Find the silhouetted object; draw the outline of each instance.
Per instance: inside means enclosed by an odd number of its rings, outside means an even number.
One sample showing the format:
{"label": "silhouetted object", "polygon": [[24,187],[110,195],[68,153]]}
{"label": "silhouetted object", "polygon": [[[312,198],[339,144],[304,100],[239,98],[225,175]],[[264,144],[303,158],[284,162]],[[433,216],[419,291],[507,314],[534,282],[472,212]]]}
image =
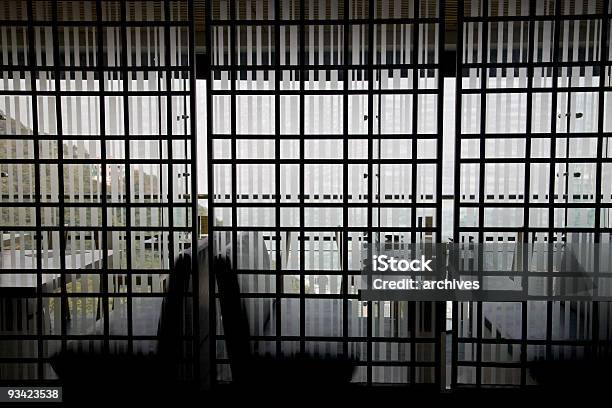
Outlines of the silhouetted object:
{"label": "silhouetted object", "polygon": [[223,328],[232,374],[232,381],[235,386],[242,388],[250,388],[254,390],[274,389],[276,393],[289,393],[296,390],[300,390],[300,396],[309,390],[328,391],[337,391],[350,383],[354,369],[354,361],[349,357],[314,356],[303,353],[298,353],[292,356],[257,356],[252,353],[249,341],[249,323],[247,314],[240,296],[240,289],[237,275],[228,260],[222,257],[216,257],[213,263],[213,267],[220,296],[220,304]]}
{"label": "silhouetted object", "polygon": [[[132,351],[126,347],[121,351],[112,351],[105,349],[104,340],[96,340],[97,347],[92,347],[92,340],[70,340],[64,349],[52,357],[52,365],[64,385],[64,399],[70,401],[144,401],[177,401],[190,396],[197,388],[183,377],[182,373],[192,365],[198,363],[193,360],[185,366],[186,355],[190,355],[189,347],[184,340],[184,336],[191,333],[192,323],[192,311],[191,298],[185,298],[184,294],[191,290],[192,251],[188,250],[181,253],[169,274],[167,293],[159,305],[154,304],[144,308],[133,302],[132,319],[135,326],[146,327],[157,327],[157,340],[139,340],[133,342]],[[109,333],[121,333],[126,322],[127,310],[127,302],[116,307],[109,315]],[[198,250],[200,275],[206,275],[202,270],[207,266],[204,260],[207,249],[207,238],[199,243]],[[89,332],[72,334],[103,335],[103,319],[99,319]]]}

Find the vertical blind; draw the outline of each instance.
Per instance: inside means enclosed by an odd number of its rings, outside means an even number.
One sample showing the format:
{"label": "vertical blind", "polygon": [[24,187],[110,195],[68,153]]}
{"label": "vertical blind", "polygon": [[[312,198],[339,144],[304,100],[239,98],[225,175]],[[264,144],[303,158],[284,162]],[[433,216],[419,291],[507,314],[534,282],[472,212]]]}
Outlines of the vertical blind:
{"label": "vertical blind", "polygon": [[[212,1],[209,19],[210,78],[208,100],[211,105],[209,124],[212,216],[215,253],[228,257],[237,271],[252,328],[250,342],[254,353],[284,355],[300,352],[323,356],[351,356],[359,362],[353,381],[362,383],[441,384],[440,320],[445,305],[408,302],[361,302],[358,293],[367,244],[393,245],[420,242],[437,242],[440,238],[441,190],[441,51],[444,44],[443,5],[436,1],[325,1],[247,1]],[[220,316],[217,312],[216,367],[218,381],[232,380]]]}
{"label": "vertical blind", "polygon": [[193,61],[192,26],[188,1],[23,1],[3,1],[0,7],[0,164],[1,258],[0,289],[3,293],[0,325],[2,357],[0,376],[3,380],[44,380],[56,378],[48,359],[75,340],[85,349],[148,353],[154,351],[159,327],[140,321],[139,312],[159,308],[176,258],[193,244],[195,195],[192,186],[194,132],[191,114]]}
{"label": "vertical blind", "polygon": [[[513,269],[512,258],[503,258],[504,250],[477,258],[477,270],[485,275],[485,287],[503,283],[508,290],[522,290],[528,300],[520,302],[455,302],[453,306],[453,386],[513,385],[526,386],[537,382],[528,368],[530,362],[540,360],[579,359],[596,356],[610,344],[610,303],[601,301],[573,300],[564,296],[563,287],[578,287],[593,277],[589,269],[584,277],[564,276],[553,258],[553,248],[594,248],[594,244],[607,245],[610,241],[608,210],[610,175],[608,161],[609,64],[610,60],[609,1],[588,0],[514,1],[480,0],[459,2],[457,102],[458,131],[455,154],[455,211],[454,238],[459,244],[482,243],[499,247],[520,246],[534,251],[524,261],[527,276],[509,278],[498,275]],[[607,280],[594,277],[593,296],[610,288]],[[538,256],[536,248],[546,248]]]}
{"label": "vertical blind", "polygon": [[[276,355],[298,353],[355,357],[358,362],[354,383],[444,384],[443,303],[359,301],[360,274],[368,245],[442,242],[442,55],[444,44],[444,2],[421,0],[209,0],[206,27],[209,70],[206,99],[209,146],[209,227],[215,252],[229,257],[238,274],[251,325],[249,341],[255,353]],[[139,311],[160,307],[175,258],[195,242],[194,146],[193,19],[189,1],[69,1],[7,0],[0,3],[0,309],[0,380],[55,379],[48,358],[76,339],[89,348],[151,353],[158,327],[143,326],[135,317]],[[579,245],[610,244],[611,167],[608,155],[611,80],[610,2],[606,0],[468,0],[458,2],[457,62],[457,84],[453,238],[456,243]],[[527,365],[536,359],[579,358],[610,347],[610,302],[569,300],[558,295],[559,286],[577,284],[544,259],[525,278],[503,277],[504,284],[527,291],[532,300],[520,302],[453,302],[451,376],[453,386],[529,385],[534,382]],[[232,380],[218,306],[212,355],[217,381]],[[512,258],[496,253],[495,264],[507,272]],[[495,268],[483,258],[475,260],[482,273]],[[596,290],[609,291],[609,278],[601,276]],[[486,285],[502,279],[486,276]]]}

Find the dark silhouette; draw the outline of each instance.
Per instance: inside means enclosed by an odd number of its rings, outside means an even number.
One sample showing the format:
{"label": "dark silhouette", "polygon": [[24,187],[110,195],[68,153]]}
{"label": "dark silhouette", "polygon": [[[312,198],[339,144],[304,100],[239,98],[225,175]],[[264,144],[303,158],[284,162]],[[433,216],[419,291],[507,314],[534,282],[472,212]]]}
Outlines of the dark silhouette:
{"label": "dark silhouette", "polygon": [[[92,349],[90,340],[72,340],[51,359],[52,366],[61,380],[64,390],[64,401],[140,401],[179,401],[190,397],[198,388],[180,373],[197,362],[187,360],[189,346],[184,343],[182,336],[189,333],[192,319],[191,301],[185,301],[184,294],[191,290],[191,280],[192,250],[187,250],[180,254],[169,274],[168,289],[159,308],[143,307],[133,307],[133,321],[143,326],[158,327],[156,340],[139,341],[132,349],[121,352],[106,350],[103,345]],[[111,332],[125,324],[127,303],[124,303],[109,313],[109,324]],[[207,239],[199,243],[197,254],[200,258],[198,274],[206,275]],[[103,334],[103,320],[99,319],[89,333],[74,333],[77,334]],[[155,352],[145,354],[149,349]]]}
{"label": "dark silhouette", "polygon": [[251,353],[249,341],[249,324],[247,315],[240,297],[240,290],[237,275],[226,258],[216,257],[213,263],[216,281],[219,289],[222,321],[230,363],[232,375],[232,381],[235,387],[261,389],[274,389],[276,393],[289,393],[299,389],[301,394],[306,390],[315,388],[317,392],[324,391],[336,392],[350,383],[354,369],[354,361],[349,357],[314,356],[301,353],[291,356],[256,356]]}

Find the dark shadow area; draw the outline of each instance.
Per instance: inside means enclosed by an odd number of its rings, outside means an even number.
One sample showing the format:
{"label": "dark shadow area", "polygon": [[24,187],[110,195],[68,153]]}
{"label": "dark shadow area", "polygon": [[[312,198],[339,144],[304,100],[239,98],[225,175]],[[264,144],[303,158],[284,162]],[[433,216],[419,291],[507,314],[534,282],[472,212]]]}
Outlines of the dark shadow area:
{"label": "dark shadow area", "polygon": [[571,396],[578,390],[586,395],[602,395],[609,392],[610,384],[610,376],[612,368],[612,359],[610,356],[586,357],[582,359],[574,358],[570,358],[562,360],[544,361],[538,361],[530,364],[530,370],[542,393],[543,392],[561,396],[562,395]]}
{"label": "dark shadow area", "polygon": [[220,295],[220,303],[223,327],[232,371],[233,387],[240,389],[262,390],[271,385],[282,388],[284,392],[299,391],[313,387],[322,391],[336,391],[349,385],[354,369],[354,361],[351,357],[337,358],[329,356],[314,356],[303,353],[277,358],[253,355],[250,349],[249,340],[250,335],[248,317],[241,298],[238,278],[229,261],[221,257],[216,257],[213,264]]}
{"label": "dark shadow area", "polygon": [[[64,400],[68,402],[105,401],[113,402],[126,401],[176,402],[193,398],[198,388],[189,378],[195,364],[184,338],[192,332],[192,309],[185,296],[192,289],[192,250],[187,250],[178,257],[169,275],[168,289],[159,308],[133,308],[132,312],[134,321],[143,326],[158,327],[156,340],[141,340],[132,344],[132,350],[127,349],[122,352],[109,352],[102,346],[98,349],[93,349],[89,340],[74,340],[68,341],[65,348],[52,357],[51,363],[62,384]],[[115,310],[109,314],[109,324],[111,328],[125,317],[125,311]],[[198,256],[205,257],[207,250],[207,240],[201,240],[198,247]],[[198,273],[203,274],[206,264],[205,259],[200,259]],[[102,333],[103,327],[95,327],[91,333]],[[100,326],[104,323],[100,320],[96,326]],[[127,308],[127,303],[120,306]]]}

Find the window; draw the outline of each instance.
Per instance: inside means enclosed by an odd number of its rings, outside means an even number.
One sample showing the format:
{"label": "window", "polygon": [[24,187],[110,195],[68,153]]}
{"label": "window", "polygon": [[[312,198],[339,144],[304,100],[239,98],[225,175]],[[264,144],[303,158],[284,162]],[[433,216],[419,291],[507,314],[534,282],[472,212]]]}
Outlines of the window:
{"label": "window", "polygon": [[[602,1],[534,1],[513,2],[479,1],[464,2],[459,9],[457,106],[459,119],[455,153],[455,241],[461,244],[484,243],[521,246],[525,254],[519,269],[529,269],[526,277],[520,273],[510,281],[525,294],[528,301],[503,303],[487,302],[454,302],[452,385],[527,385],[535,383],[526,363],[542,358],[549,360],[584,355],[599,340],[597,330],[605,331],[610,323],[597,317],[607,315],[608,303],[563,296],[561,288],[570,283],[580,284],[580,277],[563,275],[556,260],[547,257],[553,245],[609,243],[606,210],[602,210],[606,185],[607,139],[604,110],[607,103],[609,52],[609,18]],[[477,256],[475,269],[491,283],[500,279],[498,272],[513,269],[500,260],[491,263],[485,256]],[[584,332],[575,320],[589,321],[592,326]]]}
{"label": "window", "polygon": [[[48,2],[31,0],[3,2],[0,8],[1,29],[0,132],[1,289],[2,293],[2,357],[16,356],[0,365],[1,380],[52,380],[56,376],[47,361],[59,350],[74,342],[92,350],[129,350],[135,353],[148,353],[157,336],[157,326],[140,320],[140,312],[160,307],[176,259],[196,242],[193,219],[196,212],[194,196],[195,136],[192,117],[195,77],[189,1],[66,1]],[[192,349],[192,330],[186,330],[185,350]]]}
{"label": "window", "polygon": [[[252,329],[251,343],[255,351],[277,355],[296,352],[309,352],[321,355],[350,355],[360,360],[353,381],[365,383],[441,383],[440,353],[441,333],[435,328],[443,321],[444,303],[360,302],[358,293],[366,244],[379,243],[435,242],[441,235],[442,89],[440,58],[444,42],[443,9],[437,2],[390,1],[303,2],[279,0],[259,3],[254,9],[243,9],[243,2],[221,1],[209,20],[210,80],[208,91],[212,178],[214,182],[212,201],[216,252],[223,254],[229,246],[233,264],[239,272],[243,295],[251,321],[263,323],[269,315],[270,324]],[[218,381],[232,380],[222,332],[216,341]]]}

